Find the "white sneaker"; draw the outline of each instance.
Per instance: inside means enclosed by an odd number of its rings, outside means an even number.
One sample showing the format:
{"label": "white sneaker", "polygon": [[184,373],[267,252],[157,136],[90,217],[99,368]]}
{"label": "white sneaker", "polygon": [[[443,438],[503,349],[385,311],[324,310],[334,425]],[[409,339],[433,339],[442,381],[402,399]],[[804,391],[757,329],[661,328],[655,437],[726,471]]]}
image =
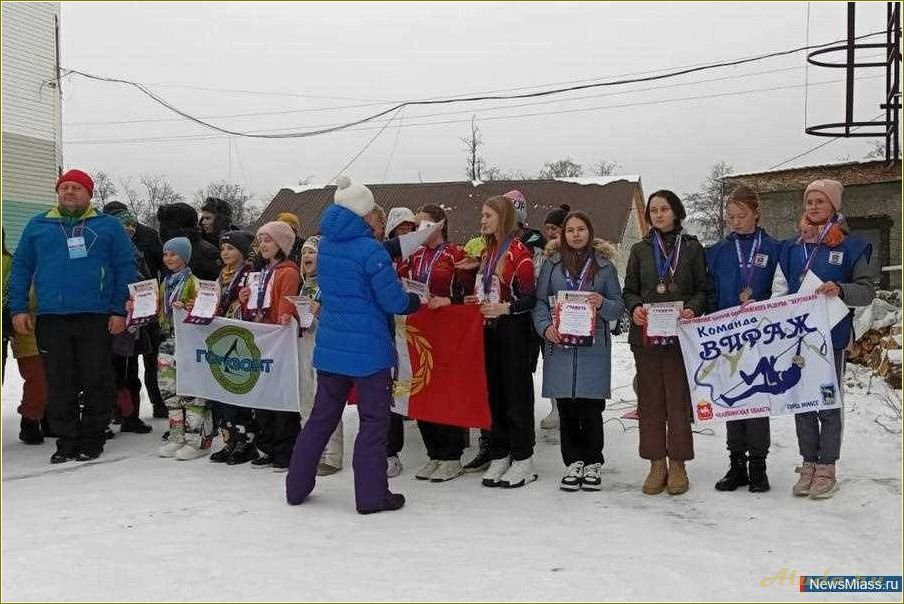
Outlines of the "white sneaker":
{"label": "white sneaker", "polygon": [[168,442],[158,448],[158,454],[160,457],[169,458],[174,457],[177,451],[178,451],[185,446],[184,443],[176,442]]}
{"label": "white sneaker", "polygon": [[457,460],[449,460],[447,461],[441,461],[436,469],[430,477],[430,482],[443,482],[451,480],[463,474],[461,462]]}
{"label": "white sneaker", "polygon": [[440,464],[440,462],[436,460],[431,459],[415,473],[415,478],[419,480],[429,480],[434,472],[436,471]]}
{"label": "white sneaker", "polygon": [[501,477],[508,471],[512,463],[510,457],[506,457],[504,458],[492,460],[489,467],[484,474],[482,478],[482,486],[493,487],[499,486]]}
{"label": "white sneaker", "polygon": [[207,456],[210,452],[209,448],[197,448],[191,445],[185,445],[176,451],[174,455],[177,459],[182,461],[191,460]]}
{"label": "white sneaker", "polygon": [[540,421],[540,428],[549,430],[559,429],[560,421],[556,400],[551,399],[551,409],[548,415]]}
{"label": "white sneaker", "polygon": [[387,458],[387,477],[391,478],[396,477],[402,472],[403,468],[402,464],[397,456],[391,456]]}
{"label": "white sneaker", "polygon": [[504,488],[514,488],[521,487],[537,479],[538,477],[533,468],[532,462],[532,458],[527,458],[529,459],[513,461],[507,472],[500,478],[499,485]]}
{"label": "white sneaker", "polygon": [[598,491],[602,489],[601,482],[601,477],[602,463],[595,463],[586,466],[583,471],[582,482],[580,488],[585,491]]}
{"label": "white sneaker", "polygon": [[581,488],[581,484],[584,470],[584,465],[582,461],[577,461],[568,466],[561,480],[560,485],[561,490],[568,491],[577,491]]}

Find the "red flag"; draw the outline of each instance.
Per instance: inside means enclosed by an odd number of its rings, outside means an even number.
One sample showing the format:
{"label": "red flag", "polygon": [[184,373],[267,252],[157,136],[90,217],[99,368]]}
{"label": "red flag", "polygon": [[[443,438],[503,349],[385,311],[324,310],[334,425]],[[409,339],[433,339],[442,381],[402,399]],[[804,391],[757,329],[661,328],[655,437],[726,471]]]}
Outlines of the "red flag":
{"label": "red flag", "polygon": [[491,423],[484,362],[483,333],[483,318],[477,305],[451,305],[433,311],[425,307],[397,323],[397,348],[399,352],[399,373],[394,392],[395,398],[394,410],[415,419],[463,427],[489,428]]}

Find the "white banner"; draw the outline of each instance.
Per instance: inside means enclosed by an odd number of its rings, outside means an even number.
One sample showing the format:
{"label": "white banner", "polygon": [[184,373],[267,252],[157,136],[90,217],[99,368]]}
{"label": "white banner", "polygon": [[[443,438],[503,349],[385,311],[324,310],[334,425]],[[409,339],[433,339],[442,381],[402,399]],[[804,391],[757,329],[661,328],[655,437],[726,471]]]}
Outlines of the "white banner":
{"label": "white banner", "polygon": [[298,326],[294,319],[286,326],[263,324],[216,317],[209,325],[186,324],[184,310],[174,314],[176,343],[176,390],[179,395],[199,397],[246,407],[297,412],[299,408]]}
{"label": "white banner", "polygon": [[695,420],[699,422],[732,420],[773,415],[790,414],[839,407],[840,400],[825,296],[812,293],[788,296],[750,304],[745,308],[735,307],[679,323],[679,337],[689,384]]}

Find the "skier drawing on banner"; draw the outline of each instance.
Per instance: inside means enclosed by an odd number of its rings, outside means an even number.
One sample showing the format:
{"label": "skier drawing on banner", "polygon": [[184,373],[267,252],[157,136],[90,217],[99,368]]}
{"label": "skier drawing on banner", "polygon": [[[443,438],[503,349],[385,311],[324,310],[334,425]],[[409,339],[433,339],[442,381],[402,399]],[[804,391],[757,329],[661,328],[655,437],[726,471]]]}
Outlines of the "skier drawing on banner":
{"label": "skier drawing on banner", "polygon": [[[722,400],[730,406],[757,393],[764,393],[776,395],[786,392],[799,383],[806,360],[800,354],[804,338],[800,337],[798,341],[796,351],[788,368],[783,371],[777,371],[776,364],[778,357],[772,356],[760,358],[753,372],[745,373],[742,369],[739,373],[744,383],[749,387],[736,396],[721,395]],[[759,383],[754,383],[762,376],[763,381]]]}

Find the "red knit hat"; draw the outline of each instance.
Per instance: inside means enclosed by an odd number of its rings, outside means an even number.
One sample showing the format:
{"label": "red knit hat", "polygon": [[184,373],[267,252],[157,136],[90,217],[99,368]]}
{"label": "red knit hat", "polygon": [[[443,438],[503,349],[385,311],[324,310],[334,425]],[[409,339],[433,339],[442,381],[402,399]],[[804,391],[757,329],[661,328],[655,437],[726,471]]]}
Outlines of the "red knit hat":
{"label": "red knit hat", "polygon": [[80,170],[75,169],[71,169],[60,176],[57,181],[56,190],[58,190],[61,184],[65,182],[74,182],[80,184],[88,191],[90,196],[93,196],[94,183],[90,175]]}

